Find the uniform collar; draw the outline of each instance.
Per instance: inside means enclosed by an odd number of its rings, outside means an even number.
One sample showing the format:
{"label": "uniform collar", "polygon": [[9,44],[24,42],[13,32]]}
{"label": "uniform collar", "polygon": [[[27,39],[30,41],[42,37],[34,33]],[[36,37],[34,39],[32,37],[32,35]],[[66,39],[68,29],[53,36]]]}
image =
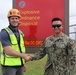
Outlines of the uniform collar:
{"label": "uniform collar", "polygon": [[7,26],[14,32],[17,32],[18,30],[17,26],[16,28],[11,25]]}

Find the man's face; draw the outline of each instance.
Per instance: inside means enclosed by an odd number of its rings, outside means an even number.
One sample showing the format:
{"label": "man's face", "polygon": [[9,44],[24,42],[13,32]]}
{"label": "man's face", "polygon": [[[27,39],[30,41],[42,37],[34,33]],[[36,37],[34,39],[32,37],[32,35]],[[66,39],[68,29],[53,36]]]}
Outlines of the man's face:
{"label": "man's face", "polygon": [[18,17],[10,17],[9,20],[9,22],[12,26],[17,27],[18,27],[20,22],[20,18]]}
{"label": "man's face", "polygon": [[52,23],[52,27],[55,34],[60,34],[58,33],[62,32],[62,22],[60,21],[53,21]]}

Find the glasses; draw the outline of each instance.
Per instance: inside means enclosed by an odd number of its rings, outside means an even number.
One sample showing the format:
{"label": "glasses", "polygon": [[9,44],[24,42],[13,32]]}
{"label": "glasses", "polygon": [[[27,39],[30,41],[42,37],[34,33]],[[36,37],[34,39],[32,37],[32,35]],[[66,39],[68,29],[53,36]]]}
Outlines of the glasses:
{"label": "glasses", "polygon": [[61,24],[56,24],[51,26],[54,28],[56,28],[57,26],[57,28],[61,27]]}

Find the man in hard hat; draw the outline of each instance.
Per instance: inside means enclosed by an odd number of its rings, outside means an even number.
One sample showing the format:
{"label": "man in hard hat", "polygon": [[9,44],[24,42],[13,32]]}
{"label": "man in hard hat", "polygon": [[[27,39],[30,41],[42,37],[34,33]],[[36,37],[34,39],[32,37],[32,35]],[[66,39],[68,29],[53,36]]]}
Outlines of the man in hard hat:
{"label": "man in hard hat", "polygon": [[23,71],[27,70],[26,69],[25,61],[27,61],[32,58],[30,56],[29,54],[25,54],[25,50],[26,52],[24,44],[24,38],[23,40],[24,36],[23,34],[18,28],[18,27],[20,23],[20,17],[21,19],[20,12],[16,9],[11,9],[8,13],[7,18],[8,16],[9,26],[8,27],[1,30],[1,38],[2,50],[1,48],[2,53],[1,58],[2,72],[3,75],[23,75]]}

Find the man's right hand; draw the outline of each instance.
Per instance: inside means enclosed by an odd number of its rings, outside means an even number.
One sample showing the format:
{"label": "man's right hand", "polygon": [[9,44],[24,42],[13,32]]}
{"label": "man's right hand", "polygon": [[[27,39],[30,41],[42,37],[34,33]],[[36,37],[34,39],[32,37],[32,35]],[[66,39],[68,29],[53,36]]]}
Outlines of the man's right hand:
{"label": "man's right hand", "polygon": [[25,61],[30,61],[32,58],[32,56],[28,54],[24,54],[24,57],[23,57]]}

